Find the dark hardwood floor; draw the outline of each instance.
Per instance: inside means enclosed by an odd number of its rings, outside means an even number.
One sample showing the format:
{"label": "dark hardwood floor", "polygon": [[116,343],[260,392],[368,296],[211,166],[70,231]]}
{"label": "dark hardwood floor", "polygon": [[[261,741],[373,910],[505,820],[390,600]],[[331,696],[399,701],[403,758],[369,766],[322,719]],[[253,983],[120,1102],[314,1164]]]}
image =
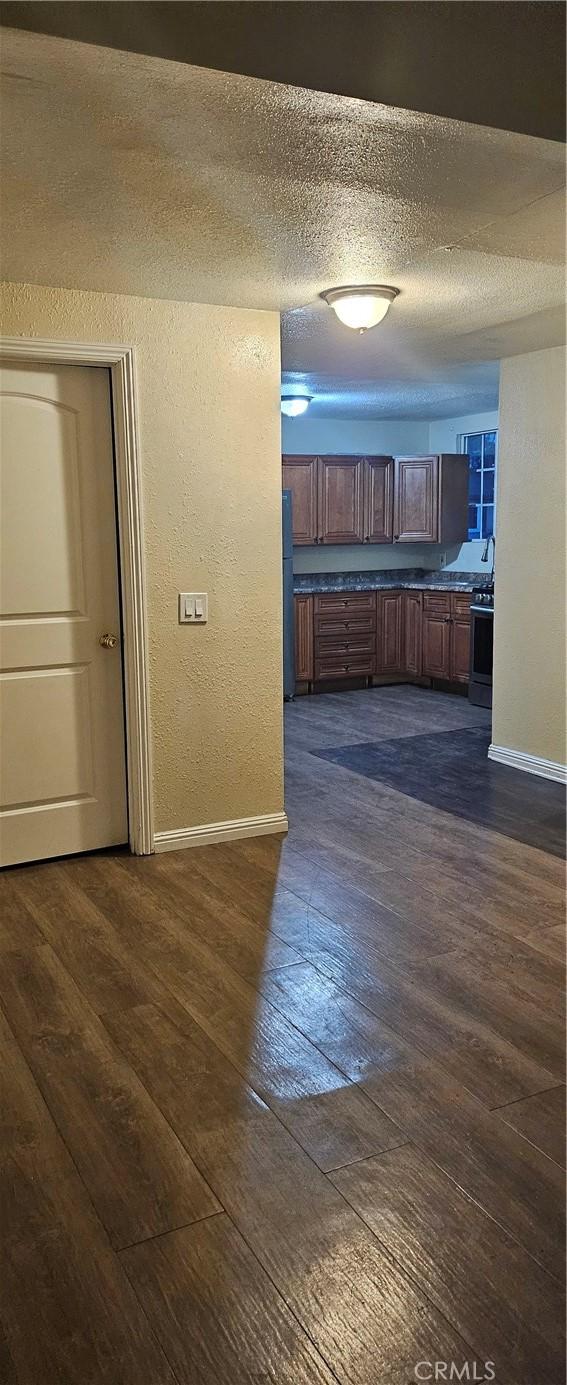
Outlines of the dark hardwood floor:
{"label": "dark hardwood floor", "polygon": [[552,785],[492,764],[485,801],[477,751],[487,740],[487,714],[462,699],[410,687],[305,698],[286,708],[288,839],[268,837],[142,859],[111,852],[6,871],[0,881],[1,1119],[0,1372],[9,1385],[334,1385],[407,1385],[434,1377],[427,1363],[448,1363],[443,1379],[494,1380],[500,1385],[563,1385],[564,1001],[564,872],[560,858],[562,794]]}

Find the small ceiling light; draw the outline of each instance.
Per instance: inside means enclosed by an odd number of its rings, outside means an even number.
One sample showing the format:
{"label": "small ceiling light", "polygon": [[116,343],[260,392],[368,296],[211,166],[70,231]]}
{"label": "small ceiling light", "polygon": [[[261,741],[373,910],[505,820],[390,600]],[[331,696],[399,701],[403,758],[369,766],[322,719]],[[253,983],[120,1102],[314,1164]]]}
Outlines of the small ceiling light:
{"label": "small ceiling light", "polygon": [[392,302],[399,294],[399,289],[381,285],[360,285],[331,289],[320,294],[333,310],[341,322],[348,327],[362,333],[375,326],[383,320]]}
{"label": "small ceiling light", "polygon": [[287,395],[282,397],[281,402],[281,412],[288,417],[296,417],[305,413],[311,401],[312,397],[306,396],[291,396]]}

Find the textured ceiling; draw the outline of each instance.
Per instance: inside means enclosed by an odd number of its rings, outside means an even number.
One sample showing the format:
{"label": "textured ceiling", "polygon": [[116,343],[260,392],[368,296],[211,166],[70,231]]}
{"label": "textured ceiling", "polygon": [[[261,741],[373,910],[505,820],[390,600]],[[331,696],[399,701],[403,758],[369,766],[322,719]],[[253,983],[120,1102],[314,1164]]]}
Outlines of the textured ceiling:
{"label": "textured ceiling", "polygon": [[[553,344],[564,339],[561,189],[564,183],[564,149],[552,142],[171,62],[7,29],[2,42],[3,274],[10,279],[147,296],[283,310],[283,369],[366,394],[406,383],[418,392],[429,383],[458,389],[451,369]],[[342,328],[316,295],[328,285],[367,280],[392,283],[402,290],[383,326],[361,339]]]}
{"label": "textured ceiling", "polygon": [[379,379],[371,376],[358,379],[312,371],[283,373],[283,393],[311,395],[310,416],[350,419],[424,419],[449,418],[497,409],[499,398],[499,361],[491,361],[478,364],[464,364],[442,368],[437,373],[431,367],[419,377]]}

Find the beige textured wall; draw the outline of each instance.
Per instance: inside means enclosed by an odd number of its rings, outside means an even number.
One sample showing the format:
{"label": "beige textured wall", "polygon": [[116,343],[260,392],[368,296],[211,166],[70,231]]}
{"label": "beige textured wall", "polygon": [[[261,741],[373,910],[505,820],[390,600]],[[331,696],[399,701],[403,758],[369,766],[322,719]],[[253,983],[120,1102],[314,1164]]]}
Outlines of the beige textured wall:
{"label": "beige textured wall", "polygon": [[493,737],[493,743],[565,765],[565,347],[557,347],[504,360],[501,367],[496,576]]}
{"label": "beige textured wall", "polygon": [[[281,513],[279,316],[275,313],[10,284],[3,288],[3,334],[135,345],[137,354],[149,614],[151,715],[153,744],[155,828],[158,832],[283,810],[281,628]],[[201,629],[177,625],[177,590],[203,590],[209,593],[209,624]]]}

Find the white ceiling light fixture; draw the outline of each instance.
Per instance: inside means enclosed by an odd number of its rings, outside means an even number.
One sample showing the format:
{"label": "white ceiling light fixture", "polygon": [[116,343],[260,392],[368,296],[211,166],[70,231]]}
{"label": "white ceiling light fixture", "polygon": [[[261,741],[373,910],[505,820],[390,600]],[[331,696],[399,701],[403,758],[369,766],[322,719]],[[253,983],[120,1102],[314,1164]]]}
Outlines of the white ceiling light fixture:
{"label": "white ceiling light fixture", "polygon": [[351,329],[363,333],[380,323],[386,315],[391,304],[400,292],[397,288],[381,285],[361,285],[335,288],[321,293],[320,297],[327,302],[341,322]]}
{"label": "white ceiling light fixture", "polygon": [[281,399],[281,412],[288,417],[296,417],[305,413],[312,399],[312,396],[296,396],[284,395]]}

